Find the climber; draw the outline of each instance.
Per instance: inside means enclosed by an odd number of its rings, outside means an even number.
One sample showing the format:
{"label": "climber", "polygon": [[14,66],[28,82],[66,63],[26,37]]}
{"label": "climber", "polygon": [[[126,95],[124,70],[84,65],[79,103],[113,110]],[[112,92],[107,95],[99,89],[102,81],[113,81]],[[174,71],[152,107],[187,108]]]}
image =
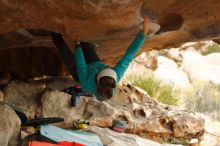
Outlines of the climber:
{"label": "climber", "polygon": [[145,38],[147,37],[148,27],[148,17],[145,17],[144,20],[143,31],[138,33],[136,37],[133,42],[127,50],[125,54],[113,68],[106,65],[101,62],[98,56],[94,50],[95,47],[94,44],[86,42],[76,42],[75,52],[74,56],[63,39],[61,34],[57,33],[52,33],[52,39],[54,43],[59,50],[66,66],[73,78],[79,82],[81,86],[83,91],[91,94],[95,95],[97,99],[102,101],[110,99],[115,93],[116,84],[120,81],[125,71],[128,67],[130,62],[131,62],[135,55],[139,50],[144,42]]}

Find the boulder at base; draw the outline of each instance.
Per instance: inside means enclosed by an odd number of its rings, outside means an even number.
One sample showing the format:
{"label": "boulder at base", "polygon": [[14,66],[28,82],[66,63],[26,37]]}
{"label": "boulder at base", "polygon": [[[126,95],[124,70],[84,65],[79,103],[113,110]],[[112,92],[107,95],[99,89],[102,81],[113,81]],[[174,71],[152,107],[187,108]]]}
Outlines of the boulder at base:
{"label": "boulder at base", "polygon": [[19,118],[16,113],[15,113],[13,109],[12,110],[9,106],[0,103],[0,114],[1,112],[0,121],[0,146],[17,146],[20,134],[20,126],[21,122]]}

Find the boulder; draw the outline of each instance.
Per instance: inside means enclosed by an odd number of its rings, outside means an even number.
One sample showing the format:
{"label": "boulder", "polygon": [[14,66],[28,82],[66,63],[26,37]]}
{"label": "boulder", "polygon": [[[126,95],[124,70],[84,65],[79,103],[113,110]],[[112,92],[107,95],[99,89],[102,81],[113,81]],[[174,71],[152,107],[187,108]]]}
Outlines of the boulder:
{"label": "boulder", "polygon": [[166,84],[173,86],[180,89],[183,88],[190,88],[191,86],[191,84],[187,75],[187,74],[180,69],[179,69],[177,64],[172,60],[163,56],[158,56],[158,67],[154,72],[154,76],[155,78],[160,80]]}
{"label": "boulder", "polygon": [[148,76],[146,75],[151,75],[152,71],[151,69],[147,68],[142,64],[135,61],[132,61],[129,66],[127,70],[125,72],[120,82],[125,82],[130,81],[136,76],[140,76],[144,75]]}
{"label": "boulder", "polygon": [[143,53],[134,59],[134,62],[136,62],[140,64],[141,64],[147,68],[153,69],[153,70],[157,68],[158,64],[158,52],[154,50],[154,51],[147,52]]}
{"label": "boulder", "polygon": [[164,56],[158,56],[158,66],[163,66],[171,68],[178,68],[178,66],[175,61]]}
{"label": "boulder", "polygon": [[111,127],[113,119],[122,119],[128,121],[128,127],[126,131],[128,133],[136,134],[144,138],[150,139],[158,141],[162,141],[180,143],[190,143],[192,139],[198,142],[202,139],[204,132],[204,121],[203,119],[185,111],[182,111],[170,106],[160,104],[148,96],[148,94],[142,90],[129,84],[123,84],[120,88],[117,96],[110,100],[106,102],[98,102],[91,100],[88,102],[86,108],[84,112],[84,118],[90,121],[91,125],[95,125],[101,127]]}
{"label": "boulder", "polygon": [[207,61],[209,64],[218,65],[220,66],[220,53],[211,53],[205,56],[205,57]]}
{"label": "boulder", "polygon": [[86,105],[87,103],[87,99],[82,97],[80,102],[79,103],[76,107],[73,107],[72,108],[70,98],[71,100],[71,95],[68,94],[61,91],[55,90],[48,90],[43,93],[41,101],[41,107],[39,111],[38,112],[38,117],[61,117],[65,119],[65,122],[60,126],[65,127],[72,127],[73,125],[73,121],[77,119],[81,119]]}
{"label": "boulder", "polygon": [[38,109],[40,105],[41,95],[47,86],[44,84],[37,84],[27,83],[19,81],[13,81],[9,84],[8,84],[4,90],[4,101],[8,102],[8,103],[16,105],[21,108],[24,109],[31,118],[34,118]]}
{"label": "boulder", "polygon": [[128,121],[128,128],[126,129],[126,133],[135,134],[143,138],[149,139],[161,142],[170,142],[182,144],[184,143],[188,143],[196,139],[198,143],[202,139],[204,132],[204,120],[200,117],[186,111],[183,111],[171,106],[164,105],[157,102],[153,99],[143,90],[127,83],[123,83],[119,88],[116,96],[109,100],[100,102],[93,98],[85,97],[81,97],[79,104],[75,107],[71,107],[70,104],[71,95],[55,89],[45,89],[47,85],[40,83],[28,83],[13,81],[4,89],[5,97],[5,101],[21,106],[23,108],[28,110],[31,116],[42,117],[63,117],[66,121],[58,125],[65,128],[71,128],[73,125],[73,121],[77,119],[85,119],[89,121],[92,126],[97,126],[105,128],[111,127],[113,119],[122,119]]}
{"label": "boulder", "polygon": [[128,79],[129,81],[133,80],[130,78],[136,77],[134,76],[150,75],[152,74],[152,70],[155,70],[157,68],[158,64],[158,59],[157,61],[158,55],[157,51],[151,51],[149,52],[145,52],[140,55],[133,60],[129,65],[129,66],[126,71],[121,81],[121,82],[125,81],[125,83]]}
{"label": "boulder", "polygon": [[85,119],[89,121],[92,126],[97,126],[105,128],[111,127],[113,119],[122,119],[128,121],[128,127],[126,131],[128,133],[135,134],[145,138],[157,141],[184,143],[185,142],[190,142],[190,140],[195,139],[199,142],[202,138],[204,133],[204,120],[201,118],[185,111],[182,111],[171,106],[160,104],[153,99],[149,97],[149,95],[141,89],[133,86],[133,85],[124,83],[119,87],[119,91],[117,92],[117,96],[107,101],[98,101],[94,98],[85,97],[81,97],[79,104],[75,107],[70,107],[70,100],[71,96],[61,91],[55,90],[48,90],[43,93],[41,101],[42,106],[41,106],[37,116],[40,117],[52,117],[56,116],[65,118],[65,122],[59,126],[71,128],[73,125],[73,121],[77,119]]}
{"label": "boulder", "polygon": [[179,48],[172,48],[168,50],[168,55],[167,53],[168,56],[167,57],[177,62],[178,61],[182,61],[182,58]]}
{"label": "boulder", "polygon": [[193,51],[187,51],[181,54],[183,54],[183,62],[181,68],[184,72],[188,74],[189,77],[191,82],[204,81],[210,81],[217,84],[220,84],[219,73],[220,75],[220,62],[218,53],[214,54],[210,54],[206,56],[202,56],[200,53]]}
{"label": "boulder", "polygon": [[175,69],[176,68],[162,67],[163,66],[159,67],[154,71],[154,75],[155,79],[161,80],[163,83],[173,86],[175,88],[181,89],[182,88],[190,88],[192,86],[186,73],[181,70],[177,68]]}
{"label": "boulder", "polygon": [[21,125],[20,127],[21,122],[19,118],[16,113],[15,113],[13,109],[12,110],[9,106],[0,103],[0,110],[1,114],[0,119],[0,145],[3,146],[17,146],[20,138],[20,133]]}

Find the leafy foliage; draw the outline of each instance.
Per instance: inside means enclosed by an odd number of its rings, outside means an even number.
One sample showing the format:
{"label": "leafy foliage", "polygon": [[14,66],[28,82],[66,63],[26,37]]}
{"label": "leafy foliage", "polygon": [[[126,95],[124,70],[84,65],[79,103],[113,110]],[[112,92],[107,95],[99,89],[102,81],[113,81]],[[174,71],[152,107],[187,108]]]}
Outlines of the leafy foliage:
{"label": "leafy foliage", "polygon": [[216,43],[213,44],[209,46],[208,47],[206,51],[202,52],[202,55],[207,55],[211,53],[220,52],[220,45],[219,45]]}
{"label": "leafy foliage", "polygon": [[162,103],[172,105],[177,105],[178,103],[178,98],[176,98],[176,93],[171,86],[163,84],[162,82],[152,77],[153,76],[146,77],[142,75],[138,75],[140,76],[130,76],[129,79],[134,85],[139,87],[146,91],[151,97]]}

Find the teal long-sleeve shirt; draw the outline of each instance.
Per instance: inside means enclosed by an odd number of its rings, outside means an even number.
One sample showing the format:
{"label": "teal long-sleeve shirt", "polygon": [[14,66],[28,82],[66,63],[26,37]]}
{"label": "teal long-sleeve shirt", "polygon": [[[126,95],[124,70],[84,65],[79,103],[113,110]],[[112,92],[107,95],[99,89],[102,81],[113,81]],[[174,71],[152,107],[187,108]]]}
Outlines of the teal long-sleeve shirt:
{"label": "teal long-sleeve shirt", "polygon": [[[99,72],[106,68],[111,68],[99,61],[90,64],[86,64],[86,62],[83,53],[82,48],[78,47],[75,51],[75,59],[77,70],[77,74],[79,78],[79,81],[83,91],[95,95],[97,99],[98,99],[102,98],[98,95],[97,88],[96,77]],[[144,41],[147,36],[145,35],[141,32],[139,32],[134,40],[127,50],[122,59],[120,59],[116,65],[113,68],[117,75],[117,83],[119,82],[122,77],[124,73],[135,56],[135,55],[139,50],[144,42]]]}

